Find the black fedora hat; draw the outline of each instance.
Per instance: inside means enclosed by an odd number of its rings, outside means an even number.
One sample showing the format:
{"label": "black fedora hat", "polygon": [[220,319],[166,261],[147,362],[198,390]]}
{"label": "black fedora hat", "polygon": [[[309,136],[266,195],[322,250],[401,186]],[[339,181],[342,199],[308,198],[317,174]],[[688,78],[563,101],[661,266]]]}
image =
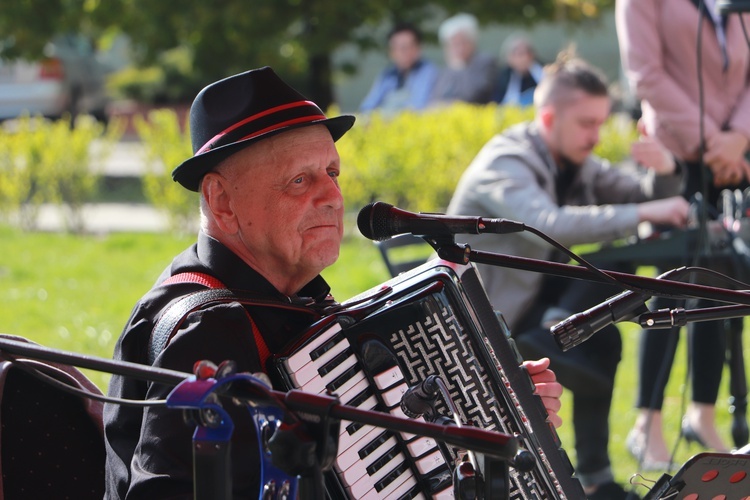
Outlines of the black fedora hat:
{"label": "black fedora hat", "polygon": [[229,77],[211,84],[200,91],[193,102],[190,112],[191,141],[194,155],[175,168],[172,173],[173,179],[189,190],[198,191],[201,178],[223,160],[246,146],[284,131],[309,125],[322,124],[328,128],[335,142],[353,125],[355,118],[349,114],[327,119],[321,109],[287,84],[268,66]]}

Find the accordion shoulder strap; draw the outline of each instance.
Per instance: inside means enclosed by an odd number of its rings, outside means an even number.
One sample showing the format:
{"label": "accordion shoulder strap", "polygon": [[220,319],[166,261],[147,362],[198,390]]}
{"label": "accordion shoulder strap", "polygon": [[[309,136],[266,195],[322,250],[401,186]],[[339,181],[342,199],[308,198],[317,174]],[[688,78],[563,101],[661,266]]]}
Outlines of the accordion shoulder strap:
{"label": "accordion shoulder strap", "polygon": [[[258,305],[298,310],[299,306],[254,295],[248,292],[243,292],[230,289],[225,286],[217,279],[211,276],[200,273],[187,272],[175,275],[161,283],[165,285],[180,283],[197,283],[208,287],[208,289],[190,293],[169,306],[157,321],[150,336],[147,355],[149,364],[153,365],[158,355],[162,352],[187,316],[192,312],[213,304],[223,303],[238,302],[246,306]],[[248,314],[261,366],[265,366],[271,353],[251,316]]]}

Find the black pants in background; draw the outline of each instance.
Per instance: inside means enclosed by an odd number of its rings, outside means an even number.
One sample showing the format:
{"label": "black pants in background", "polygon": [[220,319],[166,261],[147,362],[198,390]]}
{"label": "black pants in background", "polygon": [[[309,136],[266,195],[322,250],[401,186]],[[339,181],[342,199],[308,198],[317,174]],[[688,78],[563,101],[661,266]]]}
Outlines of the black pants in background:
{"label": "black pants in background", "polygon": [[[692,401],[712,405],[716,403],[720,386],[725,358],[727,339],[724,320],[688,323],[688,352],[692,364],[691,371]],[[637,407],[661,410],[663,405],[665,388],[667,383],[678,343],[680,328],[644,330],[641,335],[639,358],[640,383],[638,392]],[[690,302],[688,309],[715,307],[724,304],[703,300]],[[651,310],[676,307],[676,302],[658,298]],[[739,318],[725,321],[743,321]]]}
{"label": "black pants in background", "polygon": [[[734,322],[735,329],[742,324],[742,318],[691,323],[687,325],[688,338],[688,353],[691,364],[692,401],[714,405],[718,397],[727,346],[726,321]],[[680,328],[644,330],[640,338],[639,355],[639,386],[636,404],[638,408],[659,410],[663,407],[664,393],[678,343]],[[718,205],[721,192],[725,189],[714,186],[712,176],[700,163],[690,162],[686,164],[688,172],[687,183],[682,196],[691,201],[695,193],[701,193],[706,205],[708,219],[715,219],[721,209]],[[743,269],[744,264],[741,260],[717,262],[707,265],[703,262],[696,263],[741,280],[747,279],[748,269]],[[659,298],[649,307],[653,310],[682,306],[691,309],[720,306],[726,304],[705,300],[693,300],[679,303],[674,300]],[[709,280],[704,276],[698,278],[697,283],[728,287],[726,282]],[[744,190],[749,186],[746,180],[740,185],[728,188]],[[674,266],[695,264],[687,259],[683,262],[675,262]],[[703,193],[702,175],[706,175],[706,192]]]}

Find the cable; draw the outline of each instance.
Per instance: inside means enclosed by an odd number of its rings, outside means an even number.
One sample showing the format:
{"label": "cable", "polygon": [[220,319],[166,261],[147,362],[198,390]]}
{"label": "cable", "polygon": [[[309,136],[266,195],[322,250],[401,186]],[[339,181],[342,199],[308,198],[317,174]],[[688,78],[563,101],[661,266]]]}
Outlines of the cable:
{"label": "cable", "polygon": [[[693,258],[693,266],[698,262],[700,256],[709,254],[709,244],[707,236],[708,202],[708,171],[704,161],[704,157],[706,150],[705,125],[705,110],[704,87],[702,72],[702,44],[705,4],[703,0],[698,0],[698,21],[696,47],[696,63],[698,90],[699,120],[699,145],[698,160],[702,201],[698,211],[699,225],[697,250]],[[687,355],[687,367],[682,387],[684,388],[680,398],[680,407],[681,415],[685,414],[687,403],[687,396],[691,374],[694,369],[694,365],[688,344]],[[680,431],[673,447],[670,457],[670,463],[673,461],[680,442],[683,437],[682,428],[680,424]],[[672,363],[676,354],[676,345]],[[676,338],[679,339],[679,329]],[[685,301],[686,306],[689,301]]]}
{"label": "cable", "polygon": [[739,291],[750,291],[750,284],[737,280],[731,277],[717,271],[707,268],[696,266],[690,266],[686,268],[686,271],[697,274],[704,274],[727,282],[742,288]]}
{"label": "cable", "polygon": [[43,372],[26,361],[19,359],[12,355],[4,353],[4,356],[16,366],[32,376],[65,392],[78,396],[102,402],[116,404],[125,406],[146,407],[166,406],[166,400],[134,400],[119,398],[115,398],[94,393],[90,391],[78,388],[57,379]]}
{"label": "cable", "polygon": [[704,87],[702,73],[702,44],[703,26],[705,5],[703,0],[699,0],[698,5],[698,20],[696,50],[696,61],[698,92],[699,118],[698,124],[699,128],[699,155],[698,159],[699,167],[701,191],[703,202],[699,206],[699,253],[705,252],[707,243],[705,237],[707,221],[708,181],[708,173],[703,160],[706,150],[705,127],[705,116]]}
{"label": "cable", "polygon": [[536,228],[527,225],[524,230],[539,237],[567,255],[569,257],[612,284],[616,285],[623,289],[639,293],[652,294],[652,292],[641,288],[624,283],[615,277],[611,276],[565,246]]}
{"label": "cable", "polygon": [[745,39],[749,47],[750,47],[750,37],[748,36],[748,32],[746,28],[744,20],[744,17],[740,12],[739,17],[740,21]]}

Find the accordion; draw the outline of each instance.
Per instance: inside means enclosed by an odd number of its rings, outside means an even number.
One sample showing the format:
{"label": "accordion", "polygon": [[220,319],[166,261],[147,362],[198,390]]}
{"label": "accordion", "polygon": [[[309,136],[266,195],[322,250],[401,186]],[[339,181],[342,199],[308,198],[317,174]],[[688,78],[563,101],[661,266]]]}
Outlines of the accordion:
{"label": "accordion", "polygon": [[[409,271],[343,303],[341,309],[319,320],[286,352],[275,358],[275,367],[288,389],[299,389],[317,394],[329,392],[337,395],[342,404],[404,416],[400,403],[406,390],[434,374],[441,379],[451,401],[439,396],[435,401],[433,416],[460,419],[459,423],[516,436],[519,446],[534,458],[531,466],[507,468],[507,492],[510,499],[577,499],[586,497],[552,425],[516,350],[503,318],[492,309],[474,266],[435,260]],[[377,427],[341,421],[337,459],[326,479],[326,491],[330,498],[454,498],[455,469],[468,453],[429,438],[388,431]]]}

